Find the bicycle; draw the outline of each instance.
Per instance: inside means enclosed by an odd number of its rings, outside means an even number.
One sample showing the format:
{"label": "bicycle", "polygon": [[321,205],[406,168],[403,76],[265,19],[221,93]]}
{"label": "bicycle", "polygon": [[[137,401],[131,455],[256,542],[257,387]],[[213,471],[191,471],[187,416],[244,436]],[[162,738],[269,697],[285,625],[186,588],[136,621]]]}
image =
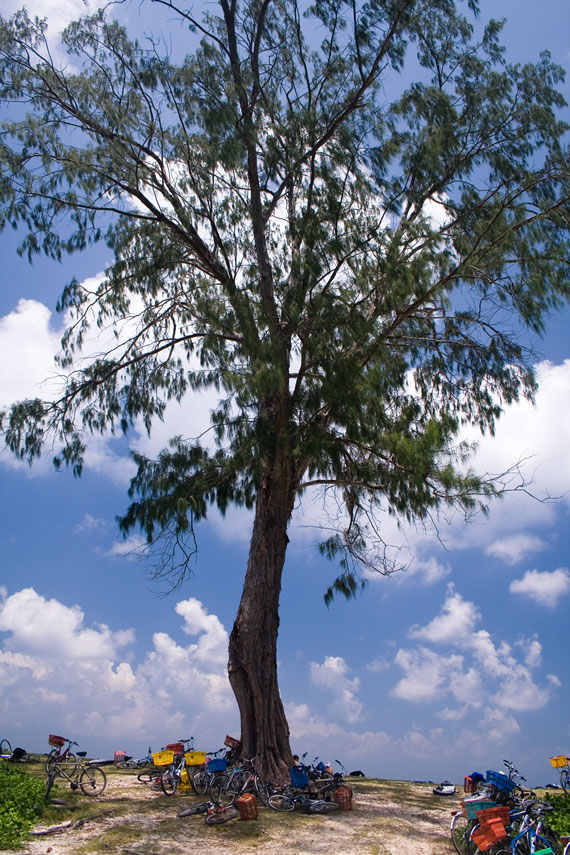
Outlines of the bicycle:
{"label": "bicycle", "polygon": [[532,855],[536,852],[542,852],[546,850],[554,855],[562,855],[562,846],[556,835],[543,821],[543,816],[554,809],[553,806],[537,802],[532,802],[524,807],[522,821],[519,829],[514,831],[510,841],[500,844],[494,851],[494,855]]}
{"label": "bicycle", "polygon": [[165,795],[174,795],[182,778],[182,774],[186,768],[186,761],[185,752],[193,749],[193,737],[186,739],[180,739],[177,745],[181,748],[174,755],[171,765],[164,769],[160,775],[160,786]]}
{"label": "bicycle", "polygon": [[205,823],[208,825],[216,825],[224,823],[239,816],[239,811],[232,805],[224,805],[220,802],[211,800],[195,805],[178,813],[177,817],[185,817],[194,815],[205,814]]}
{"label": "bicycle", "polygon": [[117,768],[124,769],[133,769],[140,768],[151,765],[153,762],[151,750],[151,747],[149,746],[147,755],[137,760],[131,757],[129,757],[117,762]]}
{"label": "bicycle", "polygon": [[275,793],[269,796],[268,803],[269,807],[276,811],[285,812],[292,812],[298,808],[309,814],[325,814],[339,809],[339,805],[334,801],[319,798],[317,799],[311,797],[310,794],[302,792],[292,793],[285,792],[279,793]]}
{"label": "bicycle", "polygon": [[[66,763],[66,757],[62,757],[61,764],[58,758],[54,757],[48,768],[45,796],[47,802],[56,777],[61,777],[68,781],[72,790],[81,789],[84,795],[93,796],[101,795],[105,789],[107,781],[104,771],[93,761],[88,761],[85,765],[81,760],[71,769]],[[81,756],[85,756],[86,752],[78,752]]]}
{"label": "bicycle", "polygon": [[12,754],[12,750],[11,743],[6,739],[0,739],[0,753],[3,757],[7,757]]}
{"label": "bicycle", "polygon": [[555,757],[551,757],[550,762],[553,767],[559,771],[560,779],[560,784],[566,795],[570,794],[570,758],[565,755]]}
{"label": "bicycle", "polygon": [[[48,737],[49,746],[53,746],[46,759],[46,771],[49,775],[52,766],[57,763],[60,766],[65,766],[70,775],[77,767],[80,761],[78,758],[84,758],[88,752],[77,752],[77,755],[71,751],[71,746],[77,746],[78,743],[66,738],[51,734]],[[62,751],[63,747],[67,742],[66,748]]]}
{"label": "bicycle", "polygon": [[[226,772],[227,768],[227,750],[223,748],[215,752],[207,752],[207,756],[204,765],[199,768],[190,779],[192,787],[195,793],[199,795],[205,795],[210,789],[211,784],[216,776]],[[226,756],[222,757],[217,756],[223,753]]]}
{"label": "bicycle", "polygon": [[254,766],[254,758],[249,759],[242,759],[241,765],[236,767],[229,773],[216,774],[210,784],[210,793],[213,800],[227,806],[234,804],[237,797],[246,792],[253,792],[263,805],[267,806],[269,797],[268,785],[261,779]]}

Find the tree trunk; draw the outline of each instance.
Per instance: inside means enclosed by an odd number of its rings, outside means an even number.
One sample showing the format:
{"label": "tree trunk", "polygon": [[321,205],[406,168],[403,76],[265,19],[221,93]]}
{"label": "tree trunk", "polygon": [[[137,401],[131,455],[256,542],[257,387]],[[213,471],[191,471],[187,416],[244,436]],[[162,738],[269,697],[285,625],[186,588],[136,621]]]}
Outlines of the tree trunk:
{"label": "tree trunk", "polygon": [[291,463],[282,456],[282,465],[273,465],[266,474],[257,495],[255,516],[243,592],[229,643],[229,679],[240,709],[241,725],[242,757],[256,758],[256,767],[266,780],[277,783],[288,779],[291,756],[288,726],[279,692],[277,676],[277,642],[279,623],[279,602],[282,574],[288,540],[287,529],[293,506],[294,492],[291,488]]}

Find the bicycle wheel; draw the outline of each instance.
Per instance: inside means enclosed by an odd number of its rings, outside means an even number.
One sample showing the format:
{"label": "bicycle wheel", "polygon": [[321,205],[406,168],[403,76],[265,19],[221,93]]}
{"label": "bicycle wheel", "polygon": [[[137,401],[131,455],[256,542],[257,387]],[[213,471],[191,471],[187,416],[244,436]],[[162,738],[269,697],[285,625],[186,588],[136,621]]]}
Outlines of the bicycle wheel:
{"label": "bicycle wheel", "polygon": [[210,826],[221,824],[226,822],[239,816],[239,813],[237,809],[231,806],[227,806],[219,805],[206,815],[205,819],[205,823]]}
{"label": "bicycle wheel", "polygon": [[267,785],[260,777],[256,775],[254,780],[254,784],[255,792],[257,798],[263,806],[267,806],[269,798],[269,789]]}
{"label": "bicycle wheel", "polygon": [[45,801],[47,802],[50,796],[51,791],[54,785],[56,775],[55,768],[48,773],[46,782],[45,797]]}
{"label": "bicycle wheel", "polygon": [[333,801],[328,801],[319,799],[312,803],[307,806],[307,812],[313,814],[324,814],[332,812],[339,809],[339,804]]}
{"label": "bicycle wheel", "polygon": [[472,820],[468,820],[462,813],[456,813],[451,820],[450,834],[453,845],[459,855],[471,855],[474,850],[474,846],[471,840],[470,835],[473,829],[474,824]]}
{"label": "bicycle wheel", "polygon": [[199,795],[204,795],[208,792],[209,786],[209,775],[203,770],[198,770],[190,779],[191,785],[195,793]]}
{"label": "bicycle wheel", "polygon": [[201,814],[206,813],[211,806],[212,803],[208,801],[193,806],[182,811],[177,814],[177,817],[183,817]]}
{"label": "bicycle wheel", "polygon": [[137,780],[142,783],[150,783],[155,780],[159,779],[161,772],[157,769],[147,769],[137,774]]}
{"label": "bicycle wheel", "polygon": [[9,756],[12,752],[12,748],[10,742],[6,739],[2,739],[0,742],[0,755]]}
{"label": "bicycle wheel", "polygon": [[178,775],[171,769],[167,767],[160,776],[160,785],[165,795],[175,795],[179,781]]}
{"label": "bicycle wheel", "polygon": [[562,787],[566,794],[570,794],[570,770],[564,768],[560,773],[560,782]]}
{"label": "bicycle wheel", "polygon": [[549,828],[542,826],[539,833],[537,835],[535,842],[535,846],[536,850],[541,850],[539,849],[550,847],[555,855],[562,855],[564,847],[562,845],[557,834]]}
{"label": "bicycle wheel", "polygon": [[291,797],[283,794],[275,793],[268,797],[268,806],[274,810],[284,812],[291,812],[295,810],[295,800]]}
{"label": "bicycle wheel", "polygon": [[99,766],[89,766],[83,768],[79,780],[79,786],[84,794],[90,796],[96,796],[102,794],[105,789],[107,781],[104,771]]}
{"label": "bicycle wheel", "polygon": [[220,803],[223,806],[229,806],[236,800],[237,792],[229,776],[225,775],[214,776],[210,784],[210,793],[212,801]]}

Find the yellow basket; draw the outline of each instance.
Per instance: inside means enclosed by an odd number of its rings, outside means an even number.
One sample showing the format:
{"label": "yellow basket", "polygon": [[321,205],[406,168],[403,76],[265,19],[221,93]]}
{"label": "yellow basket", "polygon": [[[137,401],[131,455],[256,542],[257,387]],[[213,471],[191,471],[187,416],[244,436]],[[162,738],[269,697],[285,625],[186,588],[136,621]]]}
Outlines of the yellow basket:
{"label": "yellow basket", "polygon": [[185,753],[185,757],[187,765],[203,765],[206,760],[206,752],[198,751],[190,751]]}
{"label": "yellow basket", "polygon": [[555,768],[559,768],[568,765],[568,757],[564,755],[560,755],[562,756],[551,757],[550,760],[551,765]]}
{"label": "yellow basket", "polygon": [[188,791],[192,789],[192,785],[191,785],[187,770],[183,769],[180,777],[180,781],[178,789],[182,791]]}
{"label": "yellow basket", "polygon": [[172,763],[174,758],[174,752],[170,751],[163,751],[152,754],[153,762],[155,766],[159,766],[168,765]]}

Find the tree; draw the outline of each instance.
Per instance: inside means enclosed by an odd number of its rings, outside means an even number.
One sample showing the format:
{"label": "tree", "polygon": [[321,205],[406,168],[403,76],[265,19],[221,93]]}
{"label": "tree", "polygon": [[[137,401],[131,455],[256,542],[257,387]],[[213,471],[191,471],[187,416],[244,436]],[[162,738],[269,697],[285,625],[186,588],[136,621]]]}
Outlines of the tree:
{"label": "tree", "polygon": [[[21,252],[58,258],[103,240],[114,255],[100,286],[91,292],[72,280],[58,304],[75,318],[63,341],[60,363],[68,378],[58,400],[17,402],[2,418],[8,445],[19,457],[34,461],[49,435],[62,443],[54,462],[81,472],[85,433],[129,428],[141,416],[149,430],[169,401],[213,385],[221,397],[211,416],[213,442],[175,438],[155,462],[136,454],[138,472],[131,485],[131,505],[119,523],[125,533],[141,526],[151,544],[162,544],[161,571],[182,579],[194,548],[195,526],[215,504],[223,514],[231,503],[255,509],[242,597],[229,645],[229,678],[239,706],[244,754],[260,756],[265,774],[277,779],[291,760],[287,724],[277,683],[278,603],[292,511],[306,489],[332,491],[342,511],[338,530],[320,548],[340,565],[326,596],[354,595],[372,572],[389,573],[398,567],[385,549],[380,510],[409,522],[424,520],[449,505],[470,514],[502,489],[500,484],[468,470],[459,428],[469,422],[491,432],[502,408],[536,388],[529,353],[518,340],[527,329],[540,334],[547,314],[568,298],[568,159],[559,118],[561,70],[544,53],[537,65],[506,65],[497,21],[476,29],[476,0],[469,0],[466,18],[451,0],[319,0],[307,7],[294,0],[219,0],[218,12],[197,17],[173,0],[151,0],[186,26],[190,55],[178,62],[161,50],[159,38],[142,45],[100,13],[69,26],[62,39],[70,55],[68,68],[58,65],[48,47],[46,24],[20,13],[0,25],[2,99],[11,105],[12,120],[4,123],[1,144],[2,225],[26,227]],[[84,365],[76,360],[90,326],[115,326],[116,344]]]}

